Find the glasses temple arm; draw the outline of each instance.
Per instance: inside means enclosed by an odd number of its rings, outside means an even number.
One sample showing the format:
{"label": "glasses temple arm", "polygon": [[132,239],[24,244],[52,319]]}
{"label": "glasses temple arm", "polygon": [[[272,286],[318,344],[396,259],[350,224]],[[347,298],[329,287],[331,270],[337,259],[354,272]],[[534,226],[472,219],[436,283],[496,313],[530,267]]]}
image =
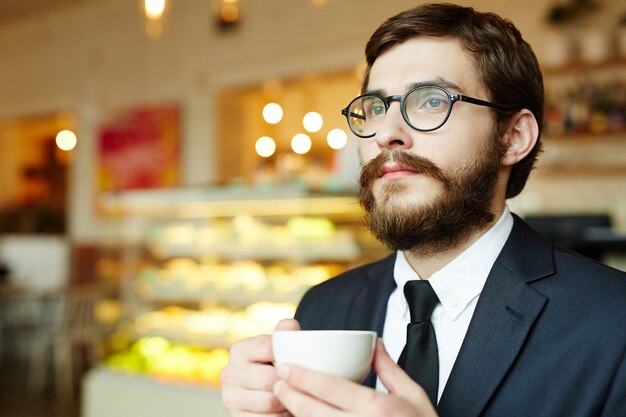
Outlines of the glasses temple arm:
{"label": "glasses temple arm", "polygon": [[366,119],[365,116],[350,112],[349,114],[346,108],[342,110],[342,115],[351,117],[364,120]]}
{"label": "glasses temple arm", "polygon": [[513,106],[509,107],[500,105],[495,103],[475,98],[468,96],[460,95],[456,95],[456,96],[459,101],[463,101],[482,106],[485,106],[500,110],[504,110],[516,108]]}

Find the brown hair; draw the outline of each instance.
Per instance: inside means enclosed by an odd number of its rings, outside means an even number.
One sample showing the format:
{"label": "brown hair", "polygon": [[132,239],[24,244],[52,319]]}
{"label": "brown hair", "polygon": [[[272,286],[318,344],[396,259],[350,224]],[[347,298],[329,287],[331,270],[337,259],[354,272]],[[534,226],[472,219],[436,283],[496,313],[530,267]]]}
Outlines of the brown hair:
{"label": "brown hair", "polygon": [[506,111],[494,111],[497,137],[502,137],[513,115],[523,108],[532,112],[539,125],[539,133],[536,144],[529,154],[514,166],[507,184],[506,198],[514,197],[521,192],[542,148],[540,140],[544,98],[543,80],[537,59],[529,44],[523,39],[519,31],[510,21],[492,13],[479,13],[472,8],[443,3],[425,4],[403,12],[385,21],[374,33],[368,42],[365,50],[367,65],[361,90],[366,90],[369,80],[370,69],[377,58],[384,50],[397,44],[418,36],[450,37],[458,40],[474,60],[474,65],[480,80],[486,86],[490,100],[506,107]]}

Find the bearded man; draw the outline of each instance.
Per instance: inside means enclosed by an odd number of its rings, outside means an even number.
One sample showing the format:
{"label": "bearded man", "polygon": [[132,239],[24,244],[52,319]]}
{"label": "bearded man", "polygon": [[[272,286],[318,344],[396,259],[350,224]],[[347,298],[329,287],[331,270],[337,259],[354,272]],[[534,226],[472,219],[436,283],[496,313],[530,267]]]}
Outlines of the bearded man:
{"label": "bearded man", "polygon": [[[270,336],[260,336],[239,342],[231,349],[231,361],[222,374],[224,404],[232,416],[382,416],[511,417],[565,416],[569,417],[626,416],[626,274],[553,246],[507,209],[506,200],[520,194],[539,154],[544,95],[542,77],[535,55],[512,23],[493,14],[449,4],[425,4],[392,17],[377,29],[366,46],[367,69],[361,93],[342,111],[352,132],[358,137],[362,166],[360,198],[372,233],[395,252],[384,260],[349,271],[313,288],[303,297],[294,319],[280,322],[277,329],[340,329],[375,330],[379,335],[372,370],[361,385],[293,365],[274,368]],[[417,319],[417,311],[428,310],[425,318]]]}

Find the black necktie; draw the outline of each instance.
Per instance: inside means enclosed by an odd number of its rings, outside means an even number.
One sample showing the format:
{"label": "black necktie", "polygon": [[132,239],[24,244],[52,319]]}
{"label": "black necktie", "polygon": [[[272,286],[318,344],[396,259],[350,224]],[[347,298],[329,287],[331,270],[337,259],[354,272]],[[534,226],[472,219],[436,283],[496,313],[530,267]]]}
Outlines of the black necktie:
{"label": "black necktie", "polygon": [[439,300],[428,280],[413,280],[407,282],[404,287],[404,292],[410,311],[411,321],[407,326],[407,341],[398,361],[398,363],[413,380],[423,387],[434,405],[437,405],[437,397],[439,377],[439,364],[436,337],[430,317]]}

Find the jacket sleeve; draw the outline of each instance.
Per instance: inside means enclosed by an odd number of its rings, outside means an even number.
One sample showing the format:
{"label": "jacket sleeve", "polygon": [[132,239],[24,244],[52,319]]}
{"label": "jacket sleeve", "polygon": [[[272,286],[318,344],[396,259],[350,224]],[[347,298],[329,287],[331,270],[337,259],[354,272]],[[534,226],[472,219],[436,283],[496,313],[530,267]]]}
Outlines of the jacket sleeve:
{"label": "jacket sleeve", "polygon": [[622,416],[626,416],[626,349],[618,368],[601,415],[603,417]]}

